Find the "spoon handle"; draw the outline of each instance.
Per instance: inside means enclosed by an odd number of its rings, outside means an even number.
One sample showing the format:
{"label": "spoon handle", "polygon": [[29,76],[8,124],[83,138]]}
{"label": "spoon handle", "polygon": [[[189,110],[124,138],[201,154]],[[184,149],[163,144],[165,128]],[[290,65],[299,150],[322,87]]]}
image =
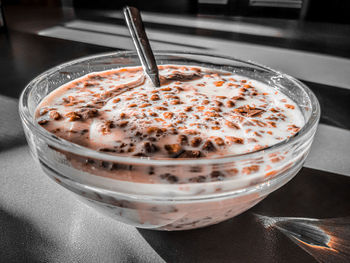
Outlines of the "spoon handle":
{"label": "spoon handle", "polygon": [[147,37],[139,10],[137,8],[133,7],[126,6],[123,10],[124,16],[134,44],[142,64],[144,70],[151,80],[156,87],[160,86],[159,74],[158,69],[149,41]]}

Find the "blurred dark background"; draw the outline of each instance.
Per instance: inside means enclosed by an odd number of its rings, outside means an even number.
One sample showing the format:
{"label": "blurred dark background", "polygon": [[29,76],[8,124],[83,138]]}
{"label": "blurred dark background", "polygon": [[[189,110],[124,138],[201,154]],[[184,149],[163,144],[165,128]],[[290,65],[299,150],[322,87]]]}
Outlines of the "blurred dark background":
{"label": "blurred dark background", "polygon": [[50,7],[59,6],[69,6],[74,7],[76,13],[83,12],[87,10],[120,10],[123,6],[128,5],[134,6],[144,11],[179,14],[198,14],[222,16],[263,17],[301,20],[331,23],[350,24],[350,0],[252,0],[159,0],[152,0],[148,1],[142,0],[45,0],[1,0],[3,6],[20,4],[48,6]]}

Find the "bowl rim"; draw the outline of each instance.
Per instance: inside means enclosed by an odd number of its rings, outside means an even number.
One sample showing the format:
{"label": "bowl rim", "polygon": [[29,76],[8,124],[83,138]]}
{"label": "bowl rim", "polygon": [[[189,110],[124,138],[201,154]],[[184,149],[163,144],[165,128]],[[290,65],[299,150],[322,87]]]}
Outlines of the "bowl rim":
{"label": "bowl rim", "polygon": [[312,106],[311,113],[309,118],[299,132],[288,138],[280,142],[256,151],[245,153],[222,156],[193,159],[181,159],[154,157],[146,157],[124,156],[112,155],[104,153],[79,145],[58,137],[54,135],[36,123],[26,104],[26,96],[35,86],[39,82],[44,79],[49,75],[54,73],[65,67],[95,59],[111,56],[118,57],[136,55],[136,51],[119,51],[115,52],[108,52],[100,53],[71,60],[53,67],[49,69],[37,76],[28,83],[20,95],[19,104],[19,112],[22,122],[28,126],[32,130],[34,134],[38,134],[44,138],[52,145],[69,152],[82,156],[87,156],[98,159],[107,161],[127,164],[164,166],[183,165],[198,165],[223,164],[241,160],[247,158],[253,158],[262,153],[274,151],[280,148],[293,143],[304,138],[308,135],[311,130],[316,126],[319,121],[321,112],[320,105],[316,96],[307,86],[298,80],[291,76],[256,62],[249,60],[243,60],[235,57],[227,56],[222,56],[214,54],[208,54],[197,52],[175,51],[154,51],[155,56],[160,55],[178,55],[186,56],[186,55],[210,57],[234,61],[250,65],[255,67],[259,67],[275,74],[280,78],[284,78],[293,83],[300,88],[307,94]]}

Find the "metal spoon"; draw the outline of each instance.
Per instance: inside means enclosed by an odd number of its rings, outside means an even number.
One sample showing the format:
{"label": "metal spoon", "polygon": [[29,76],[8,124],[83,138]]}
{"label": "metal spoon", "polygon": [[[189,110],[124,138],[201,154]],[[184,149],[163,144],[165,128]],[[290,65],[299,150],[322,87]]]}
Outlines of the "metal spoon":
{"label": "metal spoon", "polygon": [[158,69],[149,41],[147,37],[139,10],[137,8],[133,7],[126,6],[123,10],[124,16],[134,44],[137,51],[138,56],[140,59],[145,73],[151,80],[155,87],[159,87],[160,85],[159,74]]}

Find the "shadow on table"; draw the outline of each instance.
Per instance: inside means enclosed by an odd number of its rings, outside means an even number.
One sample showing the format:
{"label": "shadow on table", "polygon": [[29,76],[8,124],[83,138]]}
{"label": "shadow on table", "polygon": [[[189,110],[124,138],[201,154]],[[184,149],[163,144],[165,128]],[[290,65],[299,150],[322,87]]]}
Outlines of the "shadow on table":
{"label": "shadow on table", "polygon": [[46,258],[48,251],[52,251],[54,245],[33,226],[24,219],[21,219],[0,209],[0,262],[4,262],[8,263],[15,262],[26,262],[30,263],[39,262],[47,262],[47,258]]}
{"label": "shadow on table", "polygon": [[266,231],[261,224],[257,223],[255,218],[252,214],[248,212],[228,221],[209,227],[195,230],[174,232],[166,232],[146,230],[138,230],[145,239],[166,262],[282,262],[291,255],[297,260],[290,262],[314,262],[312,258],[292,243],[280,233],[273,229]]}
{"label": "shadow on table", "polygon": [[317,262],[312,257],[296,245],[280,232],[273,228],[266,229],[257,219],[254,213],[262,215],[288,217],[333,218],[350,215],[350,178],[338,175],[311,169],[303,168],[301,172],[288,184],[269,196],[259,204],[245,213],[225,222],[206,228],[188,231],[170,232],[139,229],[139,231],[144,238],[166,262],[298,262]]}
{"label": "shadow on table", "polygon": [[0,95],[0,106],[1,104],[0,111],[0,152],[25,144],[26,142],[23,130],[18,112],[18,101],[12,98]]}

